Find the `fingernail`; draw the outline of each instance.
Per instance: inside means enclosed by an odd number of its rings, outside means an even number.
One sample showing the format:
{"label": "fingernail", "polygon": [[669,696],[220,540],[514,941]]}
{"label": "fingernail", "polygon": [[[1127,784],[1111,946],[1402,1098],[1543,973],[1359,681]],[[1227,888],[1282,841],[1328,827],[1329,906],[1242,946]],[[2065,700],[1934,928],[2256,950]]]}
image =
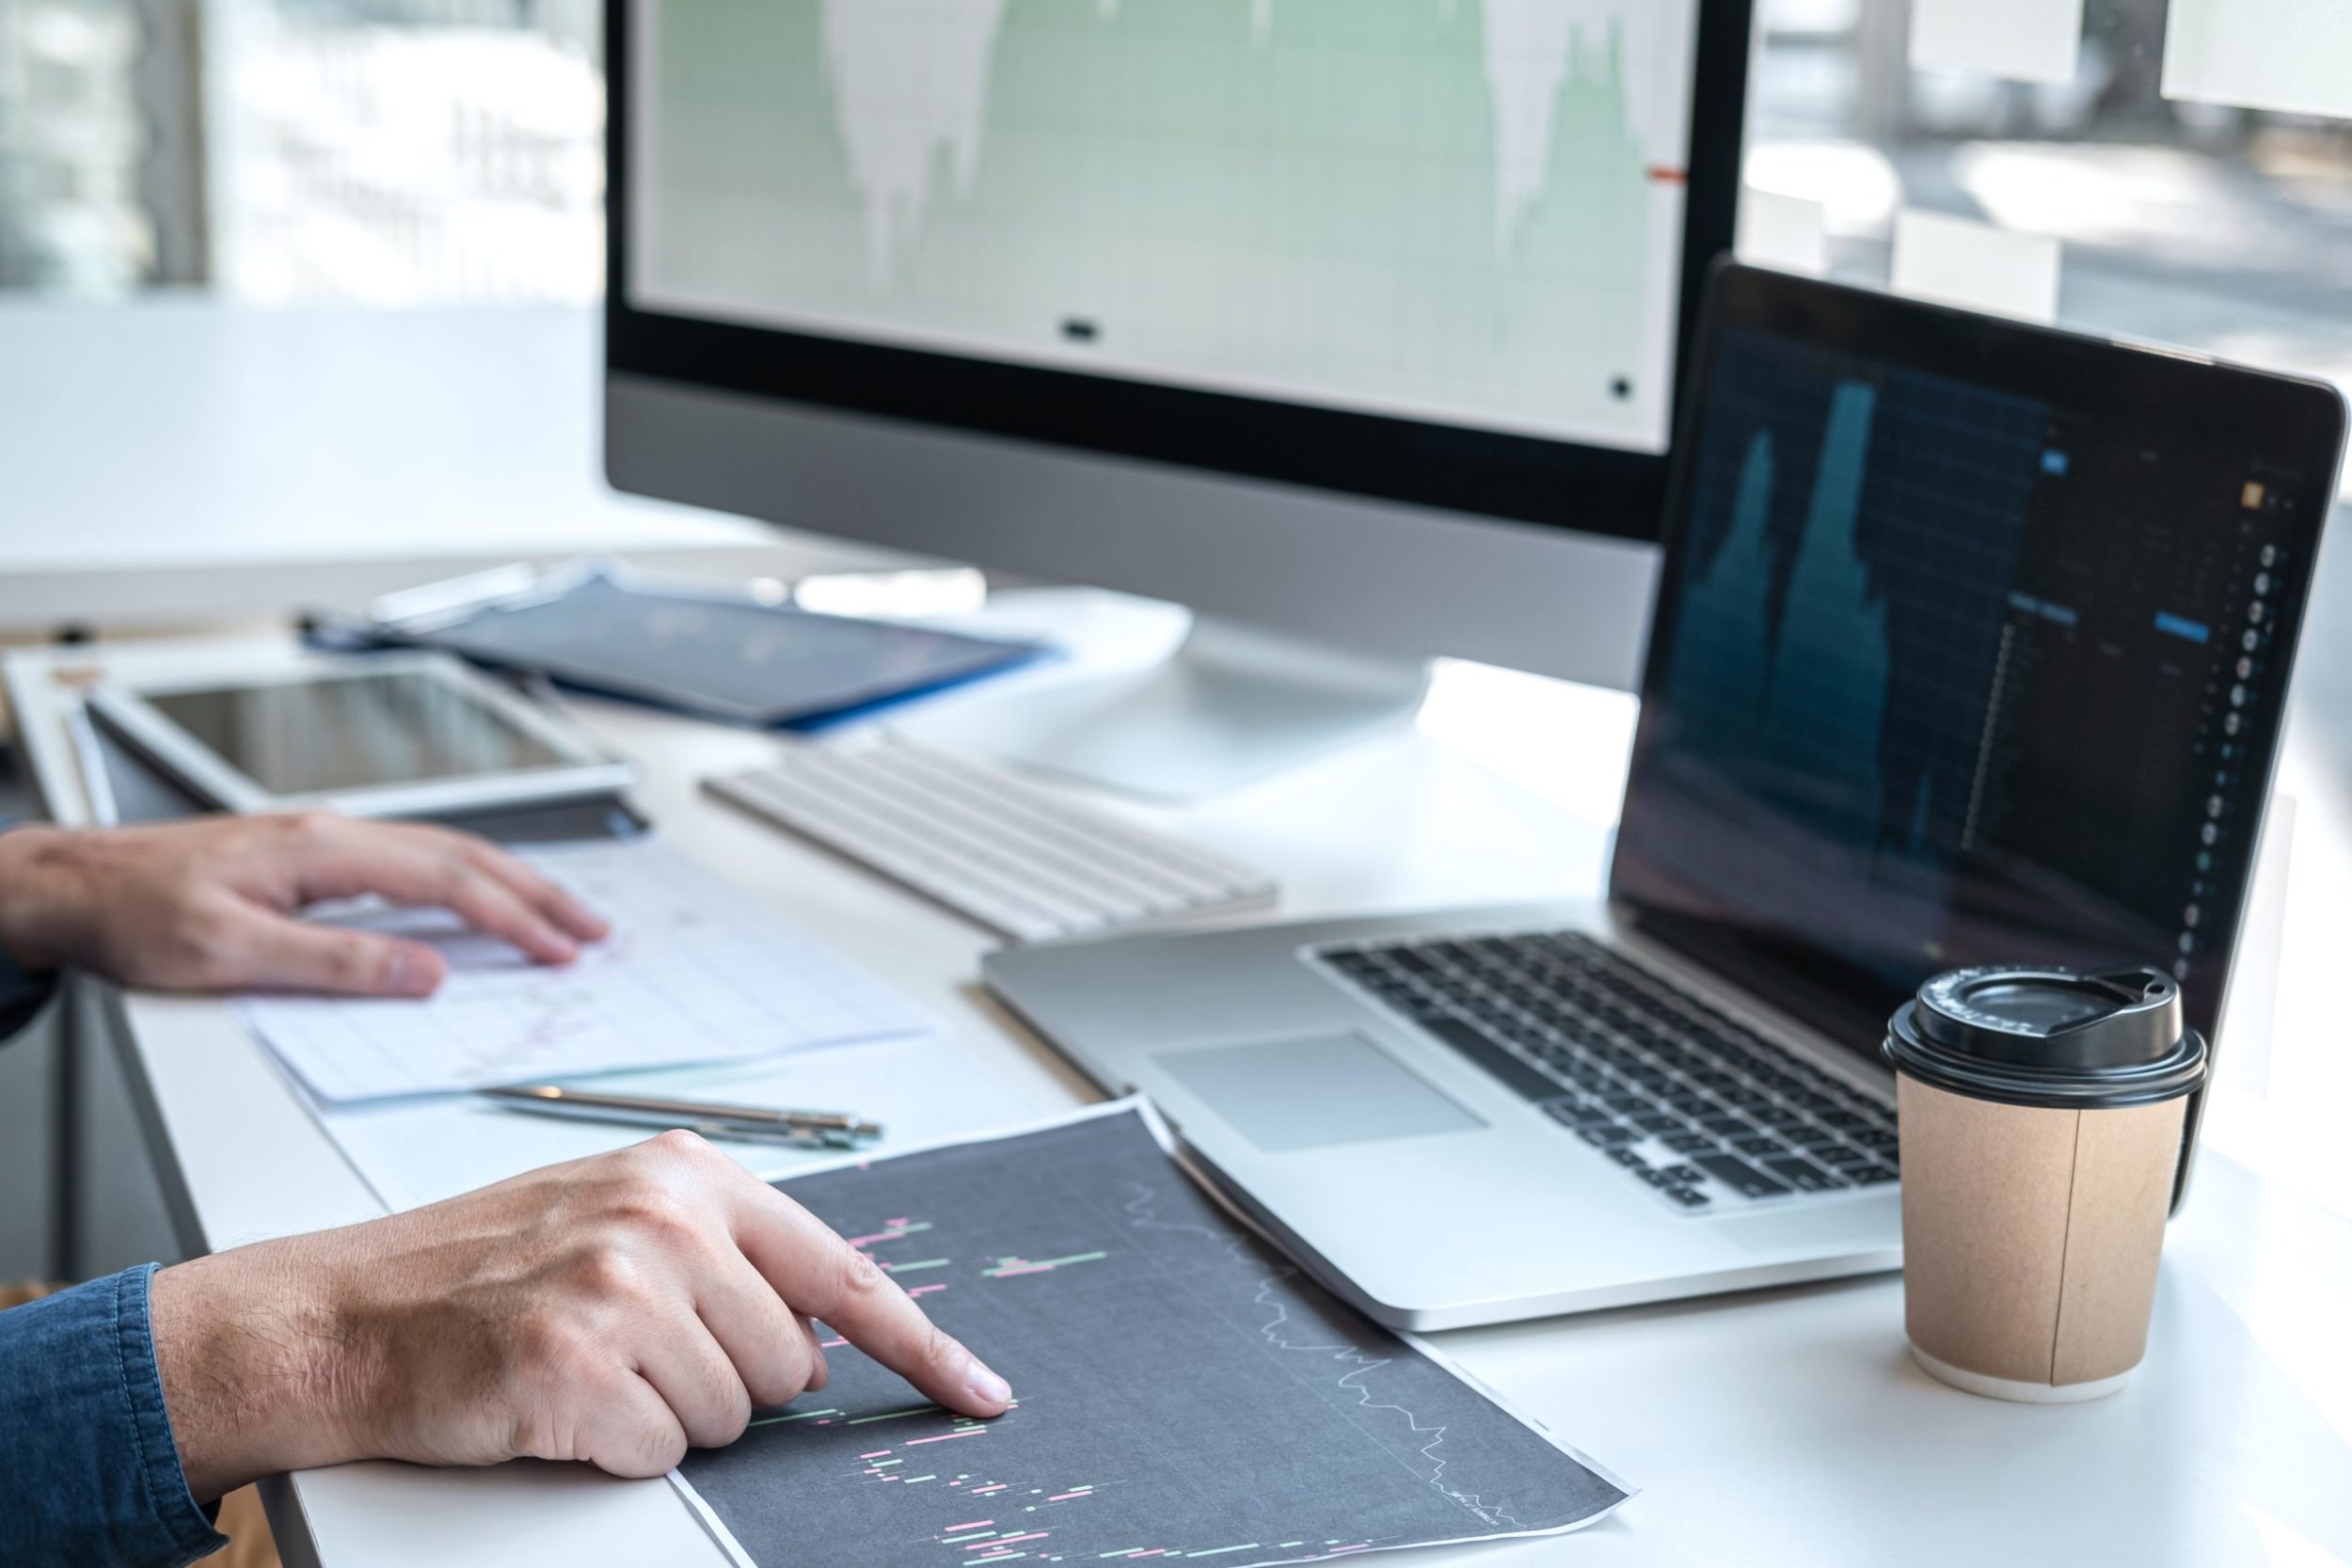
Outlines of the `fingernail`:
{"label": "fingernail", "polygon": [[978,1401],[988,1403],[1005,1403],[1010,1401],[1011,1391],[1008,1383],[991,1370],[976,1356],[969,1356],[967,1364],[966,1384],[969,1390]]}
{"label": "fingernail", "polygon": [[429,994],[436,987],[436,979],[426,965],[420,961],[416,956],[405,952],[395,952],[390,958],[387,974],[388,990],[396,996],[420,996]]}

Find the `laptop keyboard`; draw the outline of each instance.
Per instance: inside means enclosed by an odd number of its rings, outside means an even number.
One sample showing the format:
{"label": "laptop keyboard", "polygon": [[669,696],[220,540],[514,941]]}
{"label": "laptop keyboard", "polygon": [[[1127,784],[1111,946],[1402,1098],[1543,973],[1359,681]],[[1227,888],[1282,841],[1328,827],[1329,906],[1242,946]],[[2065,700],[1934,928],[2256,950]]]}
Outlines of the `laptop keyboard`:
{"label": "laptop keyboard", "polygon": [[1577,932],[1351,944],[1317,949],[1314,957],[1375,1000],[1459,1052],[1687,1213],[1722,1212],[1743,1205],[1872,1187],[1899,1180],[1894,1110],[1772,1042],[1651,972]]}

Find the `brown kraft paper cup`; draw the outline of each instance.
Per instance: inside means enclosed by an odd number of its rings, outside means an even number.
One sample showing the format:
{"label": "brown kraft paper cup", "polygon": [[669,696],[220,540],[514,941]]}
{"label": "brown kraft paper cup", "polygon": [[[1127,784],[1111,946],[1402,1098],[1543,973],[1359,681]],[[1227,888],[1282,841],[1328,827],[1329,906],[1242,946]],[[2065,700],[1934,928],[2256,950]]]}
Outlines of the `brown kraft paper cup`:
{"label": "brown kraft paper cup", "polygon": [[1889,1022],[1885,1054],[1897,1070],[1906,1330],[1915,1359],[1933,1376],[1975,1394],[2056,1403],[2094,1398],[2118,1390],[2143,1358],[2189,1095],[2203,1083],[2209,1062],[2203,1039],[2185,1023],[2178,983],[2153,968],[2106,972],[2020,966],[1957,970],[1931,979]]}
{"label": "brown kraft paper cup", "polygon": [[2012,1105],[1964,1098],[1902,1075],[1898,1080],[1907,1337],[1923,1368],[1945,1382],[1993,1397],[2044,1402],[2092,1399],[2120,1389],[2144,1353],[2187,1100],[2097,1110]]}

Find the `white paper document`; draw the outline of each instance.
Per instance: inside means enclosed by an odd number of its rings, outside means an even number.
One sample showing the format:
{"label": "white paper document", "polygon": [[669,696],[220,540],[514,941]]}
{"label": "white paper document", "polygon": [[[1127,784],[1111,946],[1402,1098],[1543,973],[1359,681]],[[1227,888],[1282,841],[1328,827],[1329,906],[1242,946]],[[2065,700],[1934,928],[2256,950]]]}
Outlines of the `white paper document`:
{"label": "white paper document", "polygon": [[259,996],[236,1004],[242,1020],[321,1101],[345,1102],[657,1066],[744,1060],[788,1050],[921,1035],[934,1027],[929,1015],[794,928],[766,907],[653,840],[525,848],[520,855],[612,922],[614,932],[564,969],[538,966],[503,942],[469,932],[444,911],[373,909],[336,917],[337,923],[432,942],[448,958],[450,974],[437,994],[422,1001]]}
{"label": "white paper document", "polygon": [[2008,230],[1985,223],[1906,209],[1897,214],[1893,246],[1892,285],[1897,292],[1916,297],[2039,323],[2055,322],[2058,305],[2062,247],[2057,239]]}
{"label": "white paper document", "polygon": [[2012,80],[2063,85],[2074,81],[2078,67],[2083,29],[2083,0],[1914,0],[1909,61],[1915,68],[1970,71]]}
{"label": "white paper document", "polygon": [[2352,5],[2344,0],[2171,0],[2167,23],[2161,89],[2164,97],[2301,114],[2352,118]]}

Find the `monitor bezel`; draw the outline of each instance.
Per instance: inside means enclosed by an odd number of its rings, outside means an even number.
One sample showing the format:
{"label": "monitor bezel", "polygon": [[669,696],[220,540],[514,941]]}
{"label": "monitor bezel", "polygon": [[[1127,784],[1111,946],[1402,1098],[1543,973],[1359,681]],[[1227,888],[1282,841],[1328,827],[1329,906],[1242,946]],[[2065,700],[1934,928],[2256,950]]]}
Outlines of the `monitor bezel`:
{"label": "monitor bezel", "polygon": [[[1646,543],[1657,540],[1667,480],[1665,456],[817,335],[663,314],[630,304],[632,46],[638,0],[605,0],[607,122],[606,372],[960,431]],[[1698,9],[1676,342],[1676,388],[1688,373],[1709,266],[1733,245],[1752,40],[1753,0],[1705,0]]]}

